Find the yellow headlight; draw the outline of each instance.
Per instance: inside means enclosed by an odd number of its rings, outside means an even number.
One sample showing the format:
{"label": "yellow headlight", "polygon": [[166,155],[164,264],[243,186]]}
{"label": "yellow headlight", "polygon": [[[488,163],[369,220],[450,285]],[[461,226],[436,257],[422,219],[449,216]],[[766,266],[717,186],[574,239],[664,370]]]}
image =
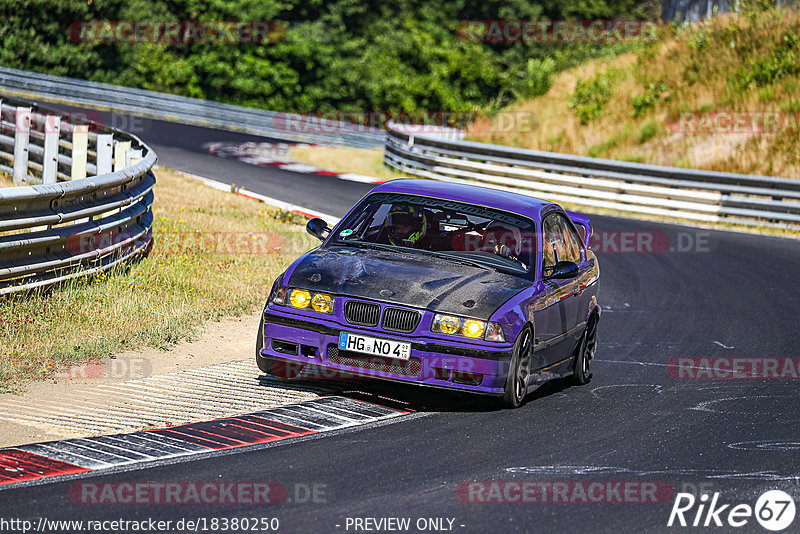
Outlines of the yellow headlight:
{"label": "yellow headlight", "polygon": [[294,289],[291,293],[290,298],[290,302],[291,306],[301,309],[307,308],[309,305],[311,300],[311,296],[309,292],[305,290],[298,289]]}
{"label": "yellow headlight", "polygon": [[314,310],[320,313],[327,314],[331,314],[333,311],[333,298],[328,295],[319,293],[314,295],[311,304]]}
{"label": "yellow headlight", "polygon": [[462,334],[467,337],[472,338],[478,338],[482,337],[485,329],[485,324],[480,321],[470,319],[466,319],[464,323],[462,330]]}
{"label": "yellow headlight", "polygon": [[447,334],[455,334],[459,329],[460,325],[460,321],[457,317],[450,316],[444,315],[446,316],[441,316],[438,323],[438,327],[441,332]]}

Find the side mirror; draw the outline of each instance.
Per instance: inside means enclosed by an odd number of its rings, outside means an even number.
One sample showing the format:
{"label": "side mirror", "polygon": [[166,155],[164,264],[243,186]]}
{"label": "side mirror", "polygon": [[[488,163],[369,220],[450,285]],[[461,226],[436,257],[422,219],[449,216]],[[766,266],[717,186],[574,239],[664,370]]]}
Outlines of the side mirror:
{"label": "side mirror", "polygon": [[553,266],[545,268],[543,274],[543,279],[569,279],[577,277],[579,274],[579,268],[576,263],[569,261],[559,261]]}
{"label": "side mirror", "polygon": [[331,230],[323,219],[319,218],[313,218],[308,221],[306,228],[307,232],[322,241],[327,237],[326,232],[329,233]]}

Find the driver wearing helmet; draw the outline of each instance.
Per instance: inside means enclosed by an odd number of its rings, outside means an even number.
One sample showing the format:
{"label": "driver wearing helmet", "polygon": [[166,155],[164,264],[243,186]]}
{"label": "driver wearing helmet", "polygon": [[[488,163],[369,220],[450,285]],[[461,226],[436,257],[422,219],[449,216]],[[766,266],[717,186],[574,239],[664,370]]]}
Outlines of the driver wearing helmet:
{"label": "driver wearing helmet", "polygon": [[488,228],[485,236],[487,244],[495,254],[502,256],[510,260],[524,264],[520,259],[522,250],[522,236],[519,228],[507,224],[495,222]]}
{"label": "driver wearing helmet", "polygon": [[422,208],[403,204],[392,207],[387,215],[386,224],[386,234],[388,243],[397,246],[414,247],[419,245],[419,241],[426,235],[426,218]]}

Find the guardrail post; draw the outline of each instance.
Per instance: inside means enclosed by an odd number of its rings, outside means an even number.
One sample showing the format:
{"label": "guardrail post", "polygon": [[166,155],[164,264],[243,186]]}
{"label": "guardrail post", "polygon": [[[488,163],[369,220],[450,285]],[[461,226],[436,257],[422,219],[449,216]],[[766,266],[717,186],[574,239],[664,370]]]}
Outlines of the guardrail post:
{"label": "guardrail post", "polygon": [[88,135],[89,125],[74,125],[72,139],[72,164],[70,176],[72,180],[81,179],[86,178],[86,169],[88,149]]}
{"label": "guardrail post", "polygon": [[114,144],[114,172],[116,172],[126,168],[127,159],[131,144],[130,141],[119,141]]}
{"label": "guardrail post", "polygon": [[43,184],[52,184],[57,182],[58,158],[59,141],[61,117],[54,115],[49,115],[45,117],[44,132],[45,130],[43,161]]}
{"label": "guardrail post", "polygon": [[27,180],[29,153],[29,144],[31,121],[31,107],[26,108],[17,107],[15,114],[15,134],[14,151],[13,174],[13,183],[19,184]]}
{"label": "guardrail post", "polygon": [[113,148],[113,134],[97,134],[97,159],[96,163],[97,167],[97,175],[107,174],[112,172]]}
{"label": "guardrail post", "polygon": [[136,150],[131,150],[128,152],[127,165],[128,166],[134,165],[143,159],[143,153],[141,149]]}

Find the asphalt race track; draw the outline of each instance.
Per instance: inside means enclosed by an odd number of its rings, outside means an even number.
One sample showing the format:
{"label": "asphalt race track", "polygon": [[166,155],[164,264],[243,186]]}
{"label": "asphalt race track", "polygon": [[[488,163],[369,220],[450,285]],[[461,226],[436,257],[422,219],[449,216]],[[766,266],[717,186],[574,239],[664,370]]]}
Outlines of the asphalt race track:
{"label": "asphalt race track", "polygon": [[[722,373],[700,375],[695,367],[678,379],[675,367],[666,367],[671,358],[726,358],[724,365],[734,365],[736,359],[800,357],[798,330],[800,247],[796,241],[599,216],[593,217],[601,266],[601,301],[600,342],[590,383],[578,388],[555,382],[530,395],[519,410],[502,410],[480,398],[395,386],[369,385],[369,391],[410,405],[418,412],[379,424],[159,466],[82,477],[79,482],[278,482],[287,488],[287,499],[278,504],[162,505],[97,505],[73,503],[68,493],[77,478],[0,491],[3,517],[94,520],[209,518],[279,518],[281,532],[366,532],[377,524],[354,519],[410,518],[408,531],[505,532],[628,532],[705,531],[766,532],[752,516],[743,528],[666,527],[677,492],[719,494],[719,504],[753,504],[765,490],[781,489],[800,501],[800,382],[781,366],[783,379],[725,379]],[[139,135],[155,147],[162,165],[245,186],[248,190],[340,216],[371,186],[324,176],[298,174],[204,155],[201,144],[210,140],[230,140],[236,133],[215,139],[206,129],[162,125]],[[475,502],[481,499],[514,501],[516,485],[467,485],[471,481],[539,482],[538,502]],[[591,502],[581,491],[597,481],[603,489],[601,502]],[[694,521],[697,505],[685,514],[687,521]],[[317,487],[316,497],[309,497],[309,487]],[[560,498],[551,490],[566,487]],[[636,491],[657,488],[655,494]],[[797,531],[798,518],[788,531]]]}

